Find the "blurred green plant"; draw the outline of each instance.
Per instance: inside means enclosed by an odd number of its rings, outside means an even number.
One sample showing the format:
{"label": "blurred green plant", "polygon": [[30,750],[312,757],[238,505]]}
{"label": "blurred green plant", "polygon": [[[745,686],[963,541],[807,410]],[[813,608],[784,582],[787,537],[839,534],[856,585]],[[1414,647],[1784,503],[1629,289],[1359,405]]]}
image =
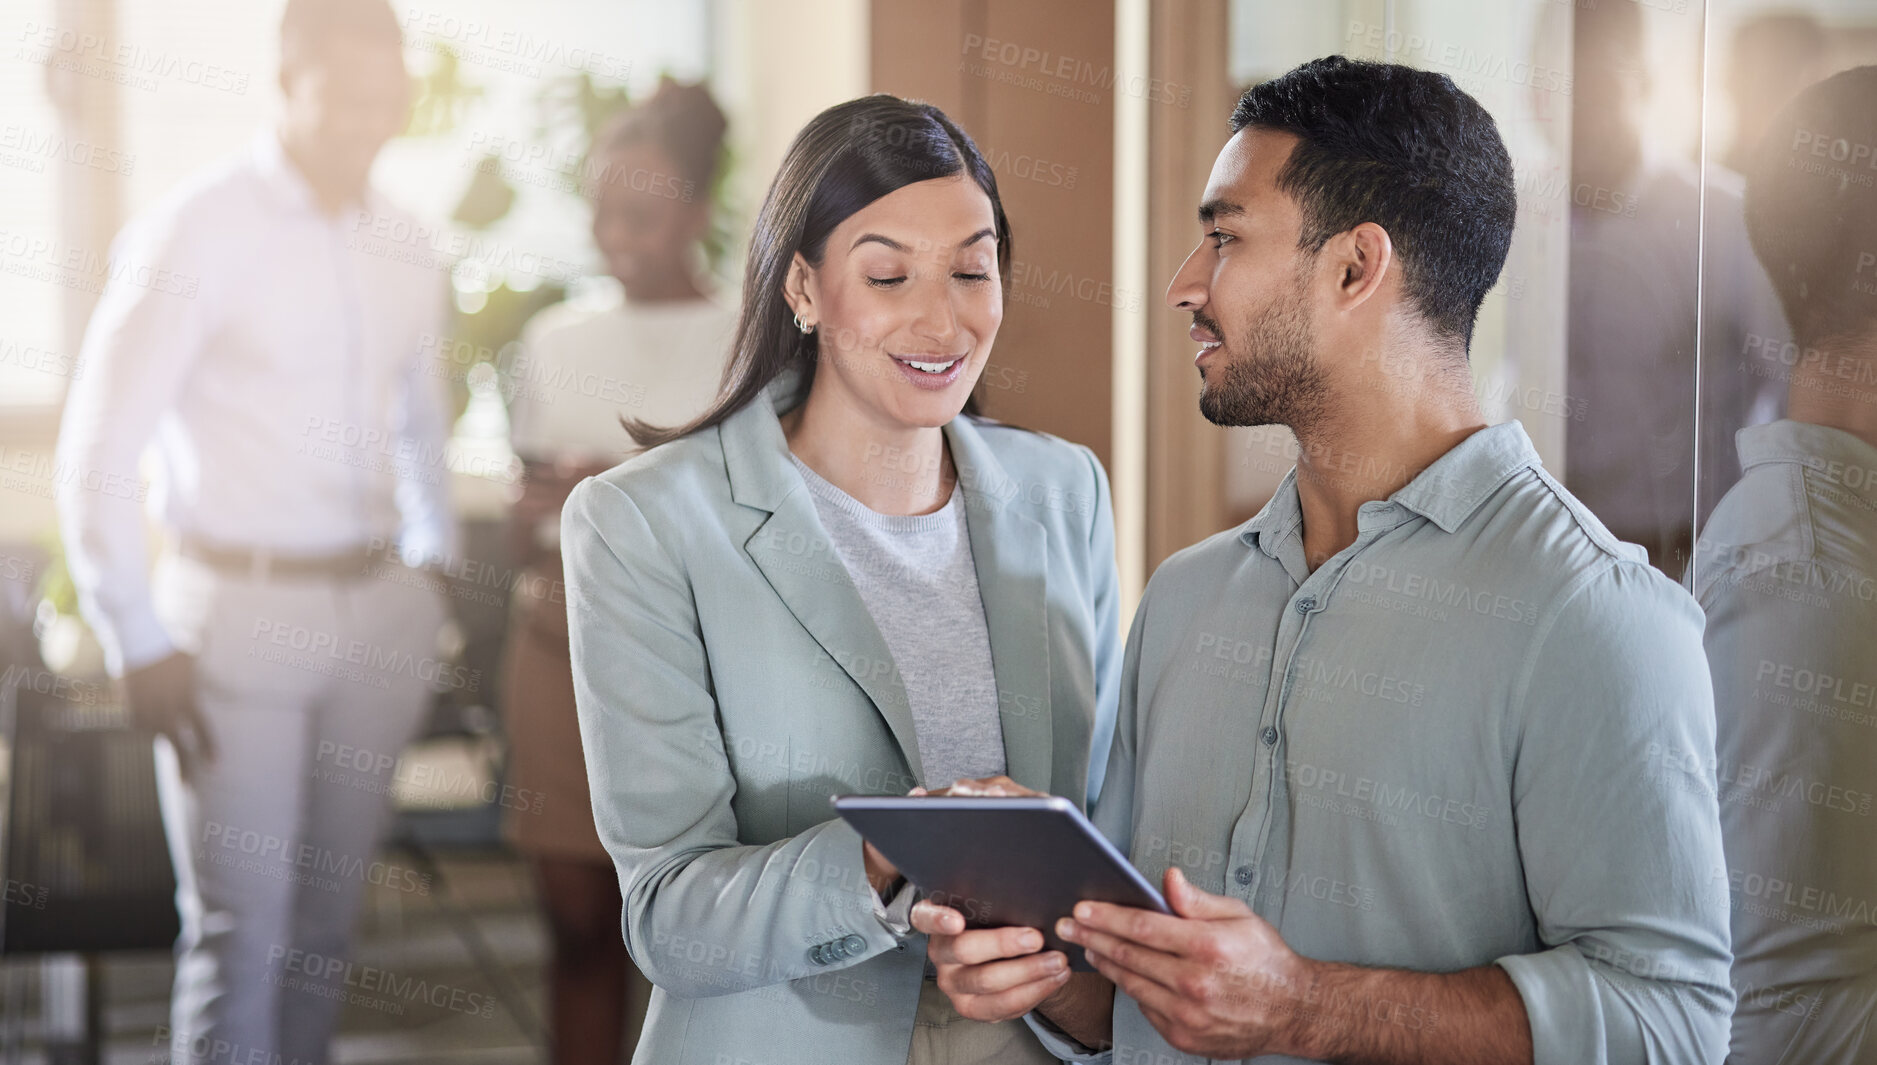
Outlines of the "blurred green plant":
{"label": "blurred green plant", "polygon": [[461,63],[453,49],[443,45],[436,45],[431,50],[437,59],[429,71],[414,78],[412,105],[404,136],[419,137],[440,136],[454,131],[472,105],[483,98],[485,90],[482,86],[472,84],[463,77]]}
{"label": "blurred green plant", "polygon": [[38,599],[49,603],[59,614],[78,617],[78,605],[76,589],[68,567],[62,538],[56,526],[43,532],[38,539],[39,546],[46,552],[47,558],[35,591]]}

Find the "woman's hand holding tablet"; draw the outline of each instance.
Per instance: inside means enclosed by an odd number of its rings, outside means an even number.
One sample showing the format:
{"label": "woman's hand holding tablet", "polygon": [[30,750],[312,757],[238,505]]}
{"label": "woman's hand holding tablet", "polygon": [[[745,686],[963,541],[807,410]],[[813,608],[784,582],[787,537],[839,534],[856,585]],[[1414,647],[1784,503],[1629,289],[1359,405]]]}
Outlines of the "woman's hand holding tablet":
{"label": "woman's hand holding tablet", "polygon": [[[927,897],[912,909],[913,928],[928,935],[928,958],[936,969],[937,983],[963,1017],[991,1023],[1018,1018],[1032,1012],[1091,1049],[1107,1045],[1113,999],[1112,985],[1099,974],[1073,972],[1064,949],[1048,949],[1042,930],[1020,926],[970,928],[961,910]],[[960,781],[949,788],[923,794],[951,797],[1048,798],[1005,777]]]}

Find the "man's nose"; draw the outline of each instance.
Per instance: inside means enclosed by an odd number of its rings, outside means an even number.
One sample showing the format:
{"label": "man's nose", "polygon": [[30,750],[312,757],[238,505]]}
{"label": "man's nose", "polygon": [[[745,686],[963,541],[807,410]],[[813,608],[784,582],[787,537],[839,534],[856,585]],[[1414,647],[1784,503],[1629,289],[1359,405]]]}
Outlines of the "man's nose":
{"label": "man's nose", "polygon": [[1191,253],[1176,272],[1167,289],[1166,302],[1173,310],[1194,311],[1205,306],[1209,299],[1208,278],[1199,261],[1204,247],[1203,243]]}

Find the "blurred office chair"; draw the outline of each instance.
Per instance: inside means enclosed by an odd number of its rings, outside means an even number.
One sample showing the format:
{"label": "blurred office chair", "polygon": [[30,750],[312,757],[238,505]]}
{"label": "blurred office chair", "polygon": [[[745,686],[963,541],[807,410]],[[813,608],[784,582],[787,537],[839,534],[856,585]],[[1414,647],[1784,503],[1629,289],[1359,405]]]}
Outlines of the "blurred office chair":
{"label": "blurred office chair", "polygon": [[[0,963],[33,956],[39,960],[41,1037],[48,1061],[91,1064],[99,1055],[99,961],[104,952],[170,950],[180,926],[174,903],[176,883],[158,810],[151,736],[130,728],[108,685],[65,678],[48,670],[38,651],[32,596],[22,583],[0,584],[0,796]],[[0,971],[5,1061],[19,1061],[23,1039],[26,968],[7,963]]]}

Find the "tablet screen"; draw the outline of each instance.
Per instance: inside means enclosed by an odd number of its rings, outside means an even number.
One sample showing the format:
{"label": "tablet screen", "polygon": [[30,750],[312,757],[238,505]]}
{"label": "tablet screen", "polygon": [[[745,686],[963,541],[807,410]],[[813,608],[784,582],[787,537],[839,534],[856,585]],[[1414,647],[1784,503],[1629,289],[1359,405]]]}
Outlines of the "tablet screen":
{"label": "tablet screen", "polygon": [[1045,937],[1045,949],[1063,950],[1076,971],[1092,971],[1078,947],[1060,940],[1053,931],[1057,920],[1071,915],[1075,903],[1087,899],[1170,913],[1159,892],[1099,833],[1070,800],[1060,797],[915,797],[841,796],[834,799],[835,810],[881,852],[924,896],[958,910],[971,928],[1018,926],[1037,928]]}

